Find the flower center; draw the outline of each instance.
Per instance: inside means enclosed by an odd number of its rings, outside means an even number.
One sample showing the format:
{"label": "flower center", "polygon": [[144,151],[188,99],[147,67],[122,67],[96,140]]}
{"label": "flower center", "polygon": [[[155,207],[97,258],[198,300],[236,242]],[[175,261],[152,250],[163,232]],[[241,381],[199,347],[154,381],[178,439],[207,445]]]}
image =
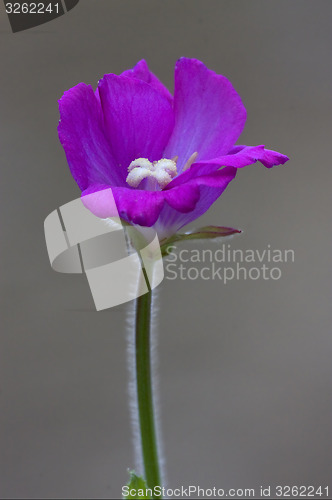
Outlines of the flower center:
{"label": "flower center", "polygon": [[125,181],[132,187],[137,187],[142,181],[144,179],[150,178],[156,180],[161,189],[165,188],[170,181],[177,175],[176,162],[177,158],[169,159],[164,158],[157,161],[151,162],[146,158],[138,158],[130,163],[128,170],[129,173]]}
{"label": "flower center", "polygon": [[[158,186],[162,189],[166,187],[171,181],[178,174],[176,164],[178,159],[177,155],[176,157],[169,159],[164,158],[157,161],[150,162],[147,158],[138,158],[131,162],[128,168],[128,175],[125,181],[132,187],[137,188],[144,179],[148,180],[143,189],[148,189],[155,190]],[[196,160],[198,153],[194,152],[190,157],[185,164],[181,172],[183,172],[190,168],[191,166]]]}

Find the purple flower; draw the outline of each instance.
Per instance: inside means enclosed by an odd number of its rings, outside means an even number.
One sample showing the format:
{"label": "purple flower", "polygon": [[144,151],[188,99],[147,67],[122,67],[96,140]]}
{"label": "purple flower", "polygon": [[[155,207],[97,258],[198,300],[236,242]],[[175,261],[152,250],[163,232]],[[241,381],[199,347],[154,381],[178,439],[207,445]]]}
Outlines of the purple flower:
{"label": "purple flower", "polygon": [[170,236],[182,227],[202,215],[221,194],[236,174],[237,169],[258,161],[268,168],[288,161],[287,156],[260,146],[234,145],[243,130],[246,118],[246,111],[240,97],[228,79],[211,71],[201,62],[195,59],[180,58],[175,65],[175,85],[174,98],[148,67],[144,59],[120,75],[108,74],[101,79],[95,92],[91,86],[81,83],[64,93],[59,103],[61,117],[58,130],[71,172],[82,192],[83,202],[92,198],[87,194],[98,193],[93,203],[85,202],[89,209],[98,216],[105,218],[113,215],[109,198],[113,195],[120,216],[129,223],[155,227],[160,239]]}

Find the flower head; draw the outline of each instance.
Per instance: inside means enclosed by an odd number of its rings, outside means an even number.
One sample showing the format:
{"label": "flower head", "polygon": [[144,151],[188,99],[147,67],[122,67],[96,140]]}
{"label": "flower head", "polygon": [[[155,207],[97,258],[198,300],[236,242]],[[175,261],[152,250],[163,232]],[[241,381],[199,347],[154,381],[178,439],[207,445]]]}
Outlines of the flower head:
{"label": "flower head", "polygon": [[[201,62],[195,59],[182,58],[176,62],[174,97],[150,70],[144,60],[120,75],[108,74],[101,79],[95,92],[91,86],[81,83],[67,91],[59,101],[60,114],[59,137],[65,151],[70,170],[82,193],[82,200],[93,213],[104,218],[112,216],[108,196],[113,195],[120,216],[129,223],[155,227],[160,238],[168,237],[185,225],[202,215],[222,193],[236,174],[237,169],[259,161],[267,168],[287,162],[287,156],[260,146],[235,145],[243,129],[246,118],[246,111],[240,97],[228,79],[211,71]],[[98,193],[96,202],[90,205],[90,193]]]}

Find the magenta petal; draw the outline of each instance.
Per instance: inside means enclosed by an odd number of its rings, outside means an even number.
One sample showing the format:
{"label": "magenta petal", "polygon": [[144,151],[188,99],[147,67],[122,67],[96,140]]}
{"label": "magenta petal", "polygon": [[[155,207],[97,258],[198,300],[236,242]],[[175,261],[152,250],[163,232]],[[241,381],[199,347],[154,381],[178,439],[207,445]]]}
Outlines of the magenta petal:
{"label": "magenta petal", "polygon": [[145,60],[141,60],[131,69],[125,71],[120,75],[141,80],[149,84],[162,95],[168,99],[171,104],[173,101],[173,96],[169,91],[163,84],[149,69],[147,64]]}
{"label": "magenta petal", "polygon": [[211,164],[207,162],[194,164],[189,169],[183,172],[177,176],[166,186],[165,190],[168,190],[184,184],[198,177],[205,175],[209,175],[215,172],[220,169],[220,165],[215,163]]}
{"label": "magenta petal", "polygon": [[[144,226],[152,226],[157,220],[164,203],[164,194],[160,191],[149,191],[120,187],[101,185],[94,185],[82,193],[82,200],[84,204],[92,213],[98,217],[104,218],[118,216],[130,223],[138,224]],[[114,200],[117,210],[116,212],[114,208]]]}
{"label": "magenta petal", "polygon": [[161,239],[169,236],[173,234],[183,227],[204,214],[226,189],[229,183],[233,180],[236,175],[237,170],[231,167],[227,167],[208,175],[203,175],[193,179],[184,184],[169,190],[173,192],[181,193],[181,188],[185,188],[196,186],[196,191],[198,188],[198,198],[193,209],[189,212],[179,211],[172,206],[164,205],[159,218],[155,226],[159,236]]}
{"label": "magenta petal", "polygon": [[90,187],[82,193],[82,202],[96,217],[105,218],[119,216],[130,223],[138,224],[144,226],[152,226],[156,222],[166,201],[171,206],[182,212],[188,212],[193,210],[199,198],[199,188],[195,185],[184,185],[167,192],[161,191],[151,191],[103,185],[98,184]]}
{"label": "magenta petal", "polygon": [[243,129],[246,117],[246,112],[240,97],[228,79],[211,71],[200,61],[193,59],[181,58],[177,63],[175,69],[175,83],[174,102],[175,124],[172,135],[165,151],[165,156],[169,158],[179,155],[178,168],[180,172],[188,158],[196,151],[199,155],[197,160],[201,161],[226,154],[235,143]]}
{"label": "magenta petal", "polygon": [[[285,163],[289,160],[289,157],[283,154],[273,150],[265,149],[264,145],[259,146],[235,146],[229,153],[229,155],[237,152],[237,155],[246,156],[257,159],[254,161],[260,161],[265,167],[270,168],[276,165],[281,165]],[[242,148],[241,150],[238,148]]]}
{"label": "magenta petal", "polygon": [[266,167],[270,168],[276,165],[283,164],[289,160],[287,156],[272,150],[265,149],[263,144],[259,146],[235,146],[230,150],[229,154],[202,162],[198,162],[191,167],[197,168],[196,165],[203,166],[211,165],[228,166],[232,166],[237,168],[241,168],[259,161]]}
{"label": "magenta petal", "polygon": [[183,213],[189,214],[185,220],[194,220],[197,216],[197,205],[200,212],[204,213],[215,200],[226,188],[228,184],[234,177],[237,169],[226,168],[213,174],[202,176],[169,190],[159,191],[151,191],[102,185],[91,186],[82,193],[82,200],[85,206],[96,216],[103,218],[119,216],[128,222],[145,226],[151,226],[156,223],[164,206],[168,207],[165,211],[165,217],[171,217],[167,224],[174,224],[182,228]]}
{"label": "magenta petal", "polygon": [[188,183],[189,184],[184,184],[169,190],[163,190],[164,198],[167,202],[169,206],[180,212],[186,213],[191,211],[195,208],[196,204],[199,199],[199,189],[197,185],[193,183],[192,184]]}
{"label": "magenta petal", "polygon": [[116,166],[109,144],[104,132],[103,125],[103,119],[100,104],[91,86],[81,83],[66,92],[59,101],[60,119],[58,127],[58,132],[60,141],[65,151],[70,170],[74,178],[81,190],[86,189],[91,183],[110,183],[121,184],[122,182],[118,172]]}
{"label": "magenta petal", "polygon": [[188,183],[189,184],[195,183],[197,185],[202,185],[210,187],[226,189],[227,186],[231,180],[233,180],[236,175],[237,170],[233,167],[225,167],[210,174],[204,175],[197,177]]}
{"label": "magenta petal", "polygon": [[100,81],[98,86],[105,122],[105,126],[112,149],[112,152],[125,180],[129,164],[135,159],[142,157],[147,158],[151,161],[158,160],[162,157],[162,153],[172,131],[174,122],[173,110],[169,101],[150,85],[141,80],[110,74],[105,76]]}
{"label": "magenta petal", "polygon": [[195,208],[200,196],[199,188],[204,187],[216,188],[220,194],[225,190],[231,180],[233,180],[236,174],[236,169],[232,167],[226,167],[208,174],[202,175],[195,177],[188,181],[171,189],[162,191],[165,193],[165,199],[171,207],[181,212],[186,212],[193,211]]}
{"label": "magenta petal", "polygon": [[164,198],[162,192],[154,191],[148,191],[124,188],[113,188],[114,196],[120,216],[129,222],[150,227],[157,221],[164,202]]}

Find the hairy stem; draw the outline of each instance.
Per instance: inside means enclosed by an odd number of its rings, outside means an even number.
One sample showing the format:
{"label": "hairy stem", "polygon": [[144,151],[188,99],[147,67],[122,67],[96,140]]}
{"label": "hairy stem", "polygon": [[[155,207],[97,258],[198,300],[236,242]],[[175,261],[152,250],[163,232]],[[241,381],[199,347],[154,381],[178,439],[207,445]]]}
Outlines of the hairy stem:
{"label": "hairy stem", "polygon": [[160,470],[159,466],[157,440],[156,432],[155,415],[153,401],[151,358],[151,315],[152,290],[136,299],[136,335],[135,339],[136,359],[136,381],[139,423],[145,476],[148,486],[152,489],[156,486],[161,486]]}

